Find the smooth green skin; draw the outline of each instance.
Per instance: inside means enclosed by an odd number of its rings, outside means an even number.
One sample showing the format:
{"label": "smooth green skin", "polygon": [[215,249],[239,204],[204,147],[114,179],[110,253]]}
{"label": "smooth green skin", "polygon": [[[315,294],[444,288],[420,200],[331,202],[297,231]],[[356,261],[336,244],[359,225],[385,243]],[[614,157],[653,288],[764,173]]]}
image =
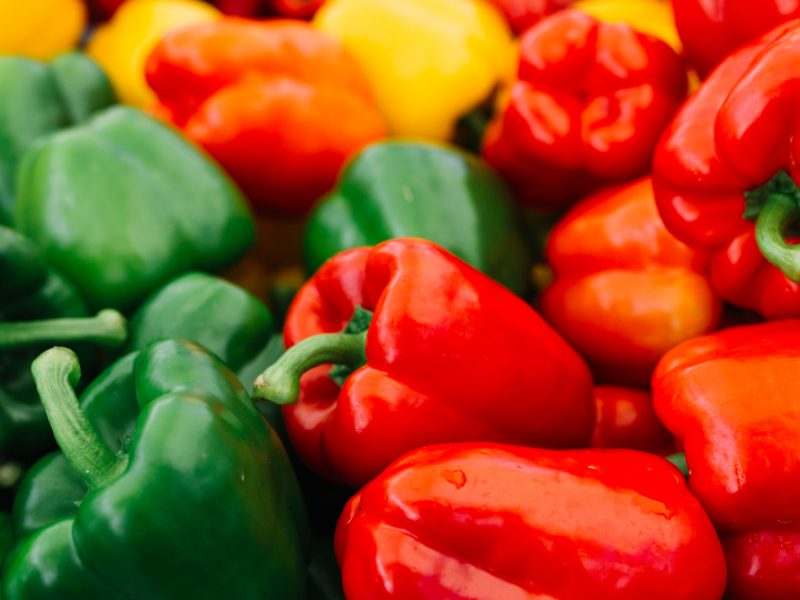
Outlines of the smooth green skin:
{"label": "smooth green skin", "polygon": [[0,57],[0,223],[11,223],[17,164],[24,153],[38,138],[85,121],[92,113],[115,104],[116,98],[109,80],[97,64],[83,54],[74,53],[61,55],[48,64],[21,57]]}
{"label": "smooth green skin", "polygon": [[216,271],[232,263],[246,251],[254,239],[254,224],[244,198],[222,171],[209,159],[176,132],[133,108],[115,107],[102,112],[83,125],[53,134],[37,142],[24,156],[19,167],[15,219],[16,227],[40,247],[46,260],[73,282],[92,309],[102,308],[131,309],[147,295],[178,275],[191,270]]}
{"label": "smooth green skin", "polygon": [[[73,287],[45,264],[37,248],[17,232],[0,225],[0,321],[23,321],[67,317],[84,317],[88,315],[87,308]],[[31,362],[44,348],[36,347],[0,352],[0,459],[23,458],[40,455],[54,445],[44,409],[39,402],[37,392],[30,371]]]}
{"label": "smooth green skin", "polygon": [[321,201],[311,216],[305,234],[304,245],[305,265],[309,272],[314,272],[328,259],[343,250],[360,246],[371,246],[391,238],[418,237],[434,241],[520,295],[528,286],[530,264],[516,224],[511,195],[499,176],[480,160],[458,150],[426,143],[410,142],[383,142],[368,147],[352,160],[341,175],[337,189]]}
{"label": "smooth green skin", "polygon": [[[191,342],[170,340],[149,346],[115,372],[107,371],[81,396],[86,416],[93,424],[110,412],[114,421],[124,414],[118,430],[96,428],[101,438],[111,449],[122,448],[129,461],[125,471],[115,480],[82,496],[74,484],[80,477],[57,476],[52,456],[34,467],[19,495],[39,489],[38,507],[47,508],[45,489],[49,489],[49,504],[63,507],[46,517],[20,518],[18,512],[37,508],[23,498],[15,504],[15,533],[25,535],[7,562],[3,580],[3,597],[8,600],[38,598],[219,599],[303,598],[305,594],[308,530],[302,499],[287,457],[277,435],[264,423],[241,384],[216,357]],[[35,479],[49,475],[51,484],[39,487]],[[137,419],[122,426],[122,421],[141,411]]]}

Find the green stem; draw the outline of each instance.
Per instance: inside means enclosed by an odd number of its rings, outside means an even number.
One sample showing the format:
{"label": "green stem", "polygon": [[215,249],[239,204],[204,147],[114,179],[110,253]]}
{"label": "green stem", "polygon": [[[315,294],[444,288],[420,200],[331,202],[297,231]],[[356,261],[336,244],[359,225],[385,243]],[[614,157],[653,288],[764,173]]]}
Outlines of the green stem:
{"label": "green stem", "polygon": [[280,405],[290,404],[297,401],[299,394],[299,384],[301,376],[310,369],[317,366],[330,363],[358,368],[366,361],[366,339],[367,331],[358,333],[345,333],[321,334],[306,339],[288,349],[278,361],[264,371],[256,380],[253,394],[254,398],[267,400]]}
{"label": "green stem", "polygon": [[796,283],[800,283],[800,247],[787,243],[784,237],[786,230],[797,218],[800,211],[796,200],[784,194],[770,194],[768,199],[759,212],[755,227],[756,241],[764,257],[781,271],[787,278]]}
{"label": "green stem", "polygon": [[108,309],[100,311],[95,317],[79,318],[65,318],[33,321],[13,322],[0,322],[0,351],[26,346],[42,344],[65,344],[73,342],[90,342],[105,347],[114,348],[123,344],[127,336],[125,319],[117,310]]}
{"label": "green stem", "polygon": [[92,488],[100,487],[117,478],[127,465],[127,459],[112,452],[103,442],[92,425],[82,412],[73,388],[80,378],[80,365],[77,357],[71,350],[61,347],[55,347],[46,351],[34,360],[32,370],[38,392],[57,442],[67,460]]}
{"label": "green stem", "polygon": [[679,469],[686,479],[689,475],[688,463],[687,463],[685,453],[681,452],[664,457]]}

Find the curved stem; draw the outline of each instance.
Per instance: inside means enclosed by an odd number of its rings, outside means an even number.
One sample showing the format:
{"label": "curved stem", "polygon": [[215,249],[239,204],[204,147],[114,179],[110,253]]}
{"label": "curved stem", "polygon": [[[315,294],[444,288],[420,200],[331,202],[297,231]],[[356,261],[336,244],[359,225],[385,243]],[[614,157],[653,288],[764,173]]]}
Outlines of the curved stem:
{"label": "curved stem", "polygon": [[107,309],[99,312],[95,317],[79,318],[65,318],[33,321],[13,322],[0,322],[0,350],[4,350],[39,344],[64,344],[72,342],[90,342],[105,347],[113,348],[124,344],[127,335],[125,318],[115,310]]}
{"label": "curved stem", "polygon": [[800,209],[795,199],[783,194],[771,194],[762,208],[756,221],[755,232],[757,243],[764,257],[781,271],[787,278],[796,283],[800,283],[800,247],[787,243],[784,237],[785,231],[800,214]]}
{"label": "curved stem", "polygon": [[71,350],[61,347],[55,347],[46,351],[34,360],[32,370],[38,392],[57,442],[67,460],[92,488],[100,487],[117,478],[127,464],[126,458],[115,454],[103,443],[92,425],[82,412],[73,388],[80,378],[80,367],[77,357]]}
{"label": "curved stem", "polygon": [[345,333],[321,334],[306,339],[288,349],[278,361],[264,371],[256,380],[253,393],[254,398],[264,399],[282,405],[296,402],[299,395],[299,382],[302,375],[311,368],[328,363],[344,365],[356,368],[366,361],[366,331],[358,333]]}
{"label": "curved stem", "polygon": [[688,464],[687,463],[685,453],[681,452],[664,457],[680,470],[684,477],[684,478],[688,478],[689,474]]}

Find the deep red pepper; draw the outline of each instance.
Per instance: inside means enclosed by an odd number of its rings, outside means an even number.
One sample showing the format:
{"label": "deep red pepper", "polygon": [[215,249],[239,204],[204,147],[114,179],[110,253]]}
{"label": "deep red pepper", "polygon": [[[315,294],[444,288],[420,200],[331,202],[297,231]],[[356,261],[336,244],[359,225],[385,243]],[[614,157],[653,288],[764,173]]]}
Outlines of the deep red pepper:
{"label": "deep red pepper", "polygon": [[683,443],[690,474],[689,485],[721,532],[728,551],[732,597],[757,599],[800,598],[800,379],[797,368],[800,357],[800,320],[791,320],[738,327],[686,342],[667,353],[658,366],[653,378],[654,403],[658,416]]}
{"label": "deep red pepper", "polygon": [[579,11],[566,9],[546,18],[527,31],[521,39],[519,69],[506,106],[490,123],[484,140],[483,153],[488,162],[504,175],[524,203],[541,208],[552,208],[565,205],[603,184],[629,180],[646,172],[658,137],[685,96],[686,76],[678,56],[665,42],[636,31],[626,24],[601,23]]}
{"label": "deep red pepper", "polygon": [[[429,443],[482,440],[555,447],[579,447],[588,444],[593,424],[591,377],[585,363],[527,304],[500,285],[432,243],[416,239],[396,239],[371,248],[360,248],[340,253],[323,265],[298,293],[286,318],[284,334],[287,347],[295,346],[257,382],[255,395],[282,403],[295,401],[297,391],[291,387],[303,372],[298,403],[284,407],[284,418],[293,446],[305,463],[323,475],[356,487],[366,482],[406,451]],[[354,349],[339,350],[350,338],[335,337],[329,341],[315,334],[341,332],[358,306],[374,312],[365,340],[353,340]],[[328,376],[329,366],[310,367],[330,362],[359,366],[366,342],[366,364],[347,377],[341,390]],[[304,349],[311,342],[314,351]],[[354,355],[360,347],[361,359]]]}
{"label": "deep red pepper", "polygon": [[706,74],[729,54],[736,50],[742,45],[764,34],[781,23],[800,17],[800,0],[712,0],[672,0],[676,28],[681,39],[687,59],[701,74]]}
{"label": "deep red pepper", "polygon": [[490,0],[503,14],[506,18],[514,33],[519,34],[523,32],[546,16],[555,12],[565,7],[575,0]]}
{"label": "deep red pepper", "polygon": [[555,451],[491,444],[455,444],[426,447],[402,457],[350,500],[337,526],[335,543],[347,599],[432,599],[509,600],[513,599],[584,600],[720,600],[725,582],[725,562],[714,529],[675,468],[657,456],[631,451],[594,450]]}
{"label": "deep red pepper", "polygon": [[650,393],[640,390],[630,388],[610,386],[596,386],[594,390],[595,412],[595,425],[590,446],[594,448],[629,449],[661,454],[669,454],[675,451],[675,440],[656,416]]}
{"label": "deep red pepper", "polygon": [[727,301],[770,318],[800,316],[800,248],[794,248],[791,226],[800,211],[800,193],[795,182],[800,178],[796,110],[800,77],[798,54],[800,47],[800,20],[780,27],[726,59],[683,106],[660,143],[655,156],[653,179],[659,211],[671,233],[693,247],[714,250],[711,273],[714,286]]}

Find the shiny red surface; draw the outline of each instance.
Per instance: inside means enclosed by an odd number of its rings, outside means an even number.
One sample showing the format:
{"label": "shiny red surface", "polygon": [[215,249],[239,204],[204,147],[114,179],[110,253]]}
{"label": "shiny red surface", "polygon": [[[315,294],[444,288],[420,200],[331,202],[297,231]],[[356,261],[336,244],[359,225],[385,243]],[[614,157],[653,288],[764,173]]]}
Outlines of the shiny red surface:
{"label": "shiny red surface", "polygon": [[514,33],[520,34],[538,22],[544,17],[557,11],[572,3],[575,0],[490,0],[505,16]]}
{"label": "shiny red surface", "polygon": [[404,452],[429,443],[482,440],[554,447],[577,447],[588,444],[594,417],[590,372],[584,362],[527,304],[497,283],[428,241],[408,239],[343,252],[326,263],[299,292],[289,310],[284,331],[287,347],[317,333],[341,331],[359,305],[375,312],[366,341],[367,365],[352,374],[340,391],[326,375],[328,367],[318,367],[303,376],[299,403],[284,408],[285,421],[293,445],[304,462],[326,476],[357,487],[366,482]]}
{"label": "shiny red surface", "polygon": [[347,599],[436,599],[505,600],[522,599],[595,600],[719,600],[725,584],[725,566],[720,544],[706,515],[687,489],[680,473],[660,457],[632,451],[554,451],[489,444],[456,444],[427,447],[404,456],[366,486],[348,504],[337,526],[336,547]]}
{"label": "shiny red surface", "polygon": [[728,568],[728,600],[795,600],[800,597],[800,531],[781,529],[724,537],[723,542]]}
{"label": "shiny red surface", "polygon": [[596,386],[594,390],[595,412],[595,424],[590,447],[601,448],[638,450],[660,454],[669,454],[675,451],[675,443],[673,438],[656,416],[650,393],[636,389],[612,386]]}

